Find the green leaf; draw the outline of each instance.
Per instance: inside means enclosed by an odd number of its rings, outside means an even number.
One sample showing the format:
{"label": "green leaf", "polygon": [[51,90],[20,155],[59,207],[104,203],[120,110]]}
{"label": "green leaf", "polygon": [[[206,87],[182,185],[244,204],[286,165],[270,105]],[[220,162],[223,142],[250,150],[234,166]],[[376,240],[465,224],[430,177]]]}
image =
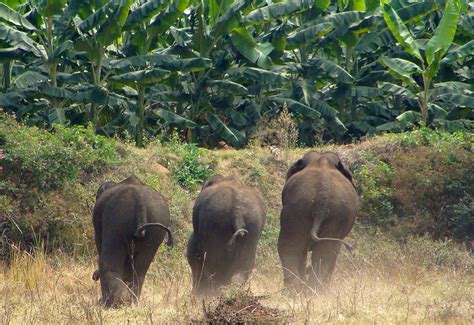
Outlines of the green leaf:
{"label": "green leaf", "polygon": [[198,58],[180,59],[176,56],[160,54],[152,54],[146,55],[133,56],[123,59],[111,61],[111,67],[120,69],[133,68],[144,68],[153,65],[167,70],[174,71],[188,72],[189,71],[199,71],[210,67],[211,63],[211,60],[203,58]]}
{"label": "green leaf", "polygon": [[462,94],[466,95],[473,96],[474,89],[474,85],[466,83],[453,81],[449,81],[451,82],[447,82],[437,83],[433,85],[434,89],[431,93],[431,97],[436,97],[440,95],[447,94]]}
{"label": "green leaf", "polygon": [[228,71],[230,75],[242,76],[246,79],[252,80],[260,84],[283,84],[287,82],[288,78],[282,74],[276,72],[250,67],[244,67],[240,68],[233,68]]}
{"label": "green leaf", "polygon": [[344,134],[347,130],[346,126],[342,122],[338,117],[339,112],[327,103],[324,101],[315,98],[311,98],[311,107],[314,107],[328,123],[336,132],[340,134]]}
{"label": "green leaf", "polygon": [[343,68],[331,60],[319,58],[315,58],[309,62],[313,69],[321,70],[328,74],[332,78],[333,78],[339,82],[347,83],[351,83],[354,79],[349,72],[348,72]]}
{"label": "green leaf", "polygon": [[74,43],[72,41],[68,40],[64,42],[51,53],[48,58],[48,62],[56,61],[62,57],[66,52],[73,48]]}
{"label": "green leaf", "polygon": [[158,68],[154,68],[156,69],[134,71],[110,77],[109,79],[113,81],[127,84],[136,82],[140,84],[149,84],[158,82],[167,77],[171,72],[168,70]]}
{"label": "green leaf", "polygon": [[65,114],[65,110],[62,108],[52,108],[50,109],[49,110],[48,117],[49,121],[51,124],[55,124],[66,125],[67,121]]}
{"label": "green leaf", "polygon": [[207,82],[208,85],[212,87],[214,86],[221,90],[227,91],[231,92],[235,94],[246,94],[248,91],[248,89],[240,84],[229,80],[212,80]]}
{"label": "green leaf", "polygon": [[48,80],[48,77],[37,72],[33,71],[27,71],[15,77],[14,84],[19,88],[29,88],[37,85],[38,83],[43,82]]}
{"label": "green leaf", "polygon": [[455,62],[460,59],[467,57],[465,56],[470,56],[474,55],[474,40],[472,40],[467,43],[457,48],[450,51],[441,61],[441,63],[446,64],[451,64]]}
{"label": "green leaf", "polygon": [[64,99],[67,99],[71,97],[72,93],[68,90],[64,88],[52,86],[46,83],[44,83],[39,85],[39,91],[43,94],[52,97]]}
{"label": "green leaf", "polygon": [[406,88],[392,83],[386,82],[379,82],[379,87],[382,91],[387,92],[393,95],[398,96],[404,96],[411,99],[415,99],[416,98],[413,92]]}
{"label": "green leaf", "polygon": [[406,83],[406,84],[415,86],[417,85],[415,81],[410,75],[417,71],[417,67],[419,69],[416,65],[411,62],[405,60],[399,59],[393,59],[385,56],[381,56],[380,60],[382,64],[389,68],[389,72],[396,78]]}
{"label": "green leaf", "polygon": [[322,115],[316,110],[307,105],[301,103],[295,100],[288,98],[280,97],[276,96],[273,96],[268,99],[281,105],[282,105],[286,104],[289,110],[293,111],[292,112],[301,114],[304,116],[314,119],[319,119]]}
{"label": "green leaf", "polygon": [[117,3],[117,6],[113,10],[112,14],[101,24],[97,31],[97,39],[101,46],[107,46],[111,44],[121,35],[121,31],[122,27],[125,23],[133,0],[119,0],[110,2]]}
{"label": "green leaf", "polygon": [[221,37],[223,34],[227,34],[231,32],[234,28],[238,26],[241,19],[240,12],[250,5],[253,2],[249,0],[239,0],[231,6],[223,15],[216,19],[215,23],[211,31],[211,35],[215,38]]}
{"label": "green leaf", "polygon": [[361,86],[355,86],[351,88],[351,96],[357,98],[362,97],[369,98],[373,97],[380,96],[382,93],[380,89],[375,87]]}
{"label": "green leaf", "polygon": [[229,143],[234,145],[239,143],[239,139],[237,135],[232,132],[219,117],[212,113],[206,113],[205,116],[207,121],[211,127],[216,133],[216,135],[222,138],[228,142]]}
{"label": "green leaf", "polygon": [[149,0],[138,6],[133,9],[128,16],[126,23],[124,25],[124,30],[130,30],[135,26],[141,23],[148,21],[164,7],[168,4],[166,2],[159,0]]}
{"label": "green leaf", "polygon": [[176,124],[176,125],[188,128],[193,128],[198,126],[196,123],[179,115],[172,112],[168,110],[162,109],[155,109],[153,112],[158,116],[164,120],[169,124]]}
{"label": "green leaf", "polygon": [[446,7],[443,13],[443,16],[435,32],[434,36],[430,39],[425,48],[425,52],[428,64],[432,64],[435,59],[435,52],[441,50],[440,57],[443,57],[451,45],[452,42],[456,33],[457,26],[460,12],[460,0],[448,0],[446,3]]}
{"label": "green leaf", "polygon": [[456,94],[445,94],[438,96],[438,99],[446,103],[451,103],[460,106],[466,107],[472,109],[474,109],[474,96],[470,95]]}
{"label": "green leaf", "polygon": [[26,34],[4,24],[5,23],[0,23],[0,40],[2,40],[9,44],[10,46],[17,47],[27,52],[32,53],[36,56],[41,58],[46,59],[46,53],[43,48]]}
{"label": "green leaf", "polygon": [[383,6],[383,15],[386,22],[389,28],[396,39],[404,48],[408,53],[416,57],[420,62],[424,62],[418,48],[412,35],[391,5],[386,3]]}
{"label": "green leaf", "polygon": [[20,60],[27,56],[29,53],[25,51],[18,47],[11,47],[9,48],[1,48],[0,51],[0,60]]}
{"label": "green leaf", "polygon": [[79,31],[84,34],[101,25],[108,22],[111,18],[115,16],[116,11],[117,11],[120,4],[118,1],[110,1],[99,9],[93,13],[80,23],[78,26]]}
{"label": "green leaf", "polygon": [[243,27],[234,29],[230,36],[232,43],[236,49],[238,51],[246,58],[253,63],[263,68],[268,68],[272,66],[272,62],[269,55],[274,49],[271,43],[258,44],[253,38],[249,32]]}
{"label": "green leaf", "polygon": [[316,0],[314,4],[315,7],[322,11],[325,11],[328,7],[330,3],[330,0]]}
{"label": "green leaf", "polygon": [[291,50],[305,45],[326,35],[334,30],[333,24],[329,22],[318,24],[298,31],[289,35],[287,39],[287,48]]}
{"label": "green leaf", "polygon": [[[255,23],[260,23],[285,17],[298,12],[309,8],[311,1],[293,0],[287,0],[281,2],[275,3],[256,9],[252,11],[244,18],[244,22]],[[319,6],[324,7],[325,2],[329,1],[324,1]]]}
{"label": "green leaf", "polygon": [[167,31],[174,23],[184,12],[190,4],[190,0],[174,0],[172,4],[167,8],[166,12],[158,14],[155,19],[151,22],[149,26],[156,27],[159,35]]}
{"label": "green leaf", "polygon": [[22,27],[30,31],[34,31],[37,29],[32,24],[21,15],[6,5],[2,3],[0,3],[0,21],[5,21],[15,25],[19,27]]}
{"label": "green leaf", "polygon": [[399,122],[404,123],[412,123],[416,121],[421,120],[422,118],[421,114],[419,112],[411,111],[407,111],[397,116],[396,118]]}

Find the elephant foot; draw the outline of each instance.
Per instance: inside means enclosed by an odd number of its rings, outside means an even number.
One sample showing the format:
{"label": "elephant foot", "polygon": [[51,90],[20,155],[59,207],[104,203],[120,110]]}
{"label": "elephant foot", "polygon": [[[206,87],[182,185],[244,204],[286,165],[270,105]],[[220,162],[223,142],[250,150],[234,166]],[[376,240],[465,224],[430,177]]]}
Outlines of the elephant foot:
{"label": "elephant foot", "polygon": [[96,271],[95,270],[92,276],[93,281],[98,281],[100,278],[100,273],[98,268]]}

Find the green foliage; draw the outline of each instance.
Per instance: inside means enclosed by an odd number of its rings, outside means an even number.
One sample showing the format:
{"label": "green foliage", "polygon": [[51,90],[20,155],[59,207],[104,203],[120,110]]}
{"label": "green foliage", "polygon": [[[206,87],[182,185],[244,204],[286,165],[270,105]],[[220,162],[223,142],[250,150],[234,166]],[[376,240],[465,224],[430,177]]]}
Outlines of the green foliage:
{"label": "green foliage", "polygon": [[361,221],[370,224],[385,227],[394,225],[396,219],[396,215],[394,209],[394,193],[392,188],[393,170],[390,165],[380,160],[374,156],[366,156],[367,162],[363,167],[356,171],[357,185],[361,193],[362,204],[361,211]]}
{"label": "green foliage", "polygon": [[0,129],[5,142],[2,146],[4,154],[1,164],[7,175],[11,179],[19,186],[29,188],[35,188],[44,192],[60,188],[68,181],[73,181],[80,177],[84,177],[101,172],[106,168],[118,162],[118,158],[114,143],[102,136],[95,135],[94,128],[79,126],[67,128],[57,125],[52,133],[35,127],[26,127],[15,122],[13,118],[2,114],[0,121]]}
{"label": "green foliage", "polygon": [[205,151],[194,144],[182,144],[180,155],[181,161],[171,167],[171,171],[174,179],[182,186],[187,189],[192,190],[196,189],[196,187],[204,183],[213,173],[213,172],[203,155]]}
{"label": "green foliage", "polygon": [[0,49],[2,90],[0,106],[30,124],[50,128],[54,125],[93,125],[96,132],[109,135],[132,134],[138,147],[143,147],[145,135],[156,135],[172,127],[178,128],[188,141],[211,147],[223,141],[235,147],[243,147],[261,119],[277,115],[283,105],[287,105],[299,130],[299,142],[308,146],[322,141],[343,141],[379,132],[408,130],[420,124],[449,131],[472,128],[473,89],[472,84],[473,36],[471,7],[464,0],[390,1],[313,1],[299,0],[268,2],[252,0],[230,1],[149,0],[91,1],[31,1],[20,6],[15,1],[0,5]]}
{"label": "green foliage", "polygon": [[160,159],[161,164],[169,168],[172,178],[185,189],[193,192],[213,175],[213,166],[215,162],[211,154],[205,149],[199,148],[194,144],[182,143],[178,135],[175,131],[170,138],[164,141],[150,144],[150,147],[154,147]]}
{"label": "green foliage", "polygon": [[455,238],[463,240],[470,244],[474,239],[474,200],[471,193],[466,195],[466,196],[460,199],[458,203],[446,206],[441,212],[442,219],[448,220],[448,229],[450,233]]}
{"label": "green foliage", "polygon": [[[463,224],[467,226],[472,222],[471,215],[464,212],[469,208],[469,197],[474,196],[474,183],[472,153],[472,135],[464,133],[453,134],[436,132],[426,129],[412,135],[415,139],[408,143],[412,146],[415,142],[418,146],[408,150],[407,154],[398,154],[393,157],[391,162],[395,172],[395,176],[393,180],[394,195],[400,203],[401,210],[399,213],[412,220],[415,231],[422,233],[429,232],[436,238],[441,238],[445,236],[452,236],[465,239],[468,232],[462,233],[457,225]],[[405,138],[401,143],[406,142]]]}

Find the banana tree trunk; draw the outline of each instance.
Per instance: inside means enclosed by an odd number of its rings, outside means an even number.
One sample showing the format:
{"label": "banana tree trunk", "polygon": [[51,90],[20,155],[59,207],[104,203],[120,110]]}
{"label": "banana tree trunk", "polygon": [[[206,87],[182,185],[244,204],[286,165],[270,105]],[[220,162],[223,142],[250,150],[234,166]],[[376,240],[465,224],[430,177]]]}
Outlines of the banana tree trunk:
{"label": "banana tree trunk", "polygon": [[138,147],[143,147],[143,139],[144,119],[145,115],[144,113],[145,107],[144,100],[145,90],[145,86],[139,86],[138,89],[138,102],[137,100],[138,115],[139,121],[136,128],[135,140],[137,148]]}
{"label": "banana tree trunk", "polygon": [[11,83],[12,65],[12,61],[9,60],[3,63],[3,89],[6,90],[11,87]]}

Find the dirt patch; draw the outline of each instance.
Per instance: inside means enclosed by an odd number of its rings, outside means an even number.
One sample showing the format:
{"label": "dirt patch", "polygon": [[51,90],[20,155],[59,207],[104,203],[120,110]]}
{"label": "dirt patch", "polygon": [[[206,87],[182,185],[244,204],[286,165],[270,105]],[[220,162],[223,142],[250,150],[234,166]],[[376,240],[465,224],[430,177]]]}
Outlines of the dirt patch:
{"label": "dirt patch", "polygon": [[204,313],[204,319],[203,319],[197,323],[216,324],[235,324],[258,323],[286,323],[290,321],[290,318],[279,309],[263,306],[259,301],[265,298],[265,296],[254,296],[248,291],[241,291],[231,297],[221,297],[207,305],[203,303]]}

